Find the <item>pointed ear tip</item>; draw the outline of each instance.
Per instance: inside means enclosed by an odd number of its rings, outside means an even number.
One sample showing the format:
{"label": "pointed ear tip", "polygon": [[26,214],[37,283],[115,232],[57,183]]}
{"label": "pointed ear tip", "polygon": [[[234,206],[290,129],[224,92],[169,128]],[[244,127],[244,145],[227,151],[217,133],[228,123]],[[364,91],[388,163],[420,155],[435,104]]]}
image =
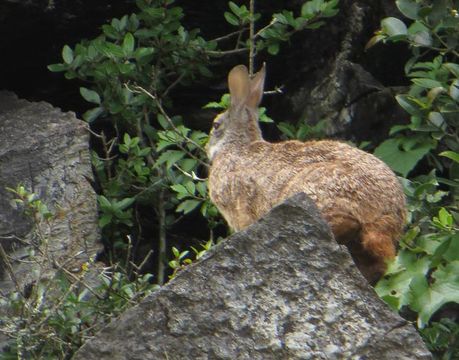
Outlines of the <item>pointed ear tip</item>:
{"label": "pointed ear tip", "polygon": [[238,72],[240,71],[244,72],[248,72],[247,67],[245,65],[241,64],[239,65],[237,65],[233,67],[230,71],[230,73],[234,72]]}
{"label": "pointed ear tip", "polygon": [[258,72],[258,73],[263,74],[267,73],[266,72],[266,62],[263,62],[263,63],[259,71]]}

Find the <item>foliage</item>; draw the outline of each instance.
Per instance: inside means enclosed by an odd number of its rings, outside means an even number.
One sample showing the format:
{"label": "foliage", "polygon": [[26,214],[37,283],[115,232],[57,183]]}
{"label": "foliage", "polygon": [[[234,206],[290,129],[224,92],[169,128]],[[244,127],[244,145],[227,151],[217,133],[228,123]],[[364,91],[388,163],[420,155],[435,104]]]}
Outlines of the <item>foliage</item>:
{"label": "foliage", "polygon": [[[264,21],[262,16],[246,6],[230,2],[228,11],[223,14],[227,22],[238,30],[213,40],[205,40],[198,29],[187,30],[182,24],[184,13],[182,8],[174,5],[175,0],[136,0],[138,12],[113,19],[102,27],[102,34],[95,39],[82,41],[73,48],[66,45],[62,51],[62,63],[50,65],[49,70],[56,72],[64,72],[67,79],[80,79],[85,85],[80,90],[81,97],[94,106],[83,115],[93,129],[104,129],[99,133],[94,132],[94,137],[99,140],[98,151],[93,153],[93,163],[103,193],[98,198],[101,215],[99,223],[109,248],[115,258],[123,255],[129,235],[136,241],[143,241],[142,224],[139,220],[140,206],[153,207],[151,218],[156,223],[158,248],[157,269],[157,282],[161,284],[164,278],[168,231],[180,219],[198,209],[208,224],[210,239],[220,220],[216,208],[209,202],[205,177],[208,166],[204,149],[207,139],[206,133],[188,127],[180,115],[171,116],[167,113],[174,109],[170,96],[177,87],[186,86],[212,75],[210,65],[213,58],[241,53],[249,53],[251,65],[256,52],[266,51],[271,54],[279,53],[281,42],[286,42],[296,31],[319,28],[324,19],[336,15],[338,0],[310,0],[302,5],[299,16],[294,16],[292,11],[282,10],[272,15],[270,21],[255,33],[254,26]],[[228,95],[219,102],[210,103],[207,107],[220,108],[227,106],[229,99]],[[262,108],[261,121],[271,122]]]}
{"label": "foliage", "polygon": [[[230,104],[230,94],[226,93],[224,94],[223,94],[219,102],[210,102],[203,107],[205,109],[215,109],[220,111],[224,111],[228,109]],[[264,107],[259,107],[258,109],[259,121],[263,123],[271,123],[275,122],[266,114],[266,108]]]}
{"label": "foliage", "polygon": [[443,354],[442,359],[449,360],[457,359],[459,356],[459,325],[451,320],[445,318],[438,322],[433,322],[431,327],[427,328],[421,330],[421,334],[429,348],[434,354]]}
{"label": "foliage", "polygon": [[174,258],[168,262],[169,266],[174,272],[168,277],[171,279],[175,277],[179,271],[183,269],[188,265],[192,264],[193,262],[198,260],[211,249],[214,244],[212,240],[208,240],[205,244],[201,244],[201,250],[194,248],[196,247],[191,247],[192,251],[193,251],[195,256],[194,260],[189,257],[191,251],[187,250],[180,252],[176,247],[172,247],[172,251]]}
{"label": "foliage", "polygon": [[[118,269],[122,272],[116,271],[99,275],[100,285],[92,288],[84,284],[84,274],[79,274],[79,281],[70,281],[62,272],[58,272],[53,278],[40,281],[34,285],[32,292],[26,297],[23,293],[15,292],[11,293],[9,297],[1,299],[2,306],[8,304],[10,308],[8,315],[1,318],[0,331],[10,339],[6,349],[0,355],[0,359],[68,359],[88,338],[92,336],[111,320],[113,316],[117,316],[129,306],[136,304],[145,296],[152,292],[155,288],[150,282],[151,274],[137,277],[134,281],[122,270]],[[92,266],[87,266],[90,271]]]}
{"label": "foliage", "polygon": [[[83,343],[88,338],[92,336],[99,330],[114,316],[120,313],[127,307],[137,303],[145,296],[155,290],[155,286],[151,285],[151,274],[141,275],[137,272],[115,265],[98,275],[96,281],[92,280],[91,285],[87,282],[90,274],[95,275],[98,271],[93,262],[84,263],[79,273],[70,272],[55,262],[56,271],[52,275],[44,269],[48,268],[46,263],[52,257],[46,245],[49,227],[56,217],[36,195],[26,190],[24,186],[19,186],[15,189],[9,189],[17,196],[14,200],[28,216],[32,217],[39,239],[38,243],[28,244],[38,253],[29,257],[30,266],[35,265],[34,277],[36,280],[30,284],[21,284],[15,278],[14,274],[9,274],[15,282],[16,290],[7,295],[1,295],[0,302],[3,309],[0,318],[0,330],[9,340],[6,348],[0,355],[0,359],[68,359]],[[9,260],[2,250],[2,261],[9,265]],[[6,266],[7,270],[12,266]],[[22,290],[23,285],[27,286]]]}
{"label": "foliage", "polygon": [[405,71],[411,82],[408,93],[396,95],[397,102],[411,116],[408,124],[394,126],[390,133],[392,137],[384,142],[375,150],[375,154],[388,163],[396,171],[404,177],[426,167],[434,169],[428,174],[416,177],[410,180],[403,180],[409,203],[409,229],[401,242],[401,249],[396,259],[390,264],[386,276],[377,284],[376,291],[394,309],[401,310],[408,306],[416,314],[417,324],[429,347],[443,359],[458,358],[459,348],[456,337],[458,324],[444,318],[437,322],[430,322],[438,311],[459,302],[459,246],[457,197],[459,186],[459,141],[458,132],[459,96],[458,33],[459,19],[456,1],[397,0],[396,4],[401,13],[410,21],[409,25],[394,16],[381,21],[381,28],[370,41],[368,47],[380,41],[389,42],[406,42],[412,50],[412,57],[405,66]]}
{"label": "foliage", "polygon": [[[269,24],[259,30],[250,41],[256,42],[256,51],[267,50],[269,54],[274,55],[278,54],[281,43],[289,40],[293,33],[306,29],[316,29],[325,24],[324,19],[335,16],[338,12],[337,7],[339,0],[313,0],[303,3],[298,17],[295,16],[293,11],[283,10],[279,13],[274,13]],[[238,27],[241,31],[250,24],[251,19],[258,21],[261,17],[260,13],[251,14],[246,5],[239,6],[231,1],[228,3],[230,11],[225,12],[224,16],[227,22],[234,26]]]}
{"label": "foliage", "polygon": [[302,141],[313,139],[319,139],[325,137],[326,127],[326,121],[322,120],[314,125],[310,125],[306,123],[300,122],[296,124],[289,123],[285,122],[281,122],[276,125],[286,139],[296,139]]}
{"label": "foliage", "polygon": [[[394,137],[381,144],[375,152],[404,176],[408,175],[420,160],[426,157],[430,165],[442,171],[451,163],[438,157],[438,150],[445,149],[454,152],[459,152],[458,122],[457,117],[459,110],[459,84],[458,45],[459,35],[456,30],[459,25],[459,18],[453,1],[431,1],[397,0],[397,5],[402,14],[413,21],[408,27],[398,18],[387,18],[382,21],[382,28],[369,43],[379,40],[390,41],[404,41],[410,45],[413,55],[404,68],[412,83],[407,94],[401,94],[396,97],[398,102],[410,115],[410,124],[392,127],[391,133]],[[450,171],[457,171],[457,164]],[[458,175],[451,173],[451,178]]]}

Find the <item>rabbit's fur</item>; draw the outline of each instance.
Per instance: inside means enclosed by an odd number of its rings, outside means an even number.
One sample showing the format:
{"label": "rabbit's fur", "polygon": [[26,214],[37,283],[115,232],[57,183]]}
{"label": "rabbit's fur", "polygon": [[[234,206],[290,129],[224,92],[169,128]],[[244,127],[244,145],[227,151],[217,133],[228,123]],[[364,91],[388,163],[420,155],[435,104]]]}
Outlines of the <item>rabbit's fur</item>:
{"label": "rabbit's fur", "polygon": [[329,224],[337,240],[347,245],[360,269],[370,282],[374,282],[386,269],[385,260],[395,257],[395,247],[405,222],[405,198],[399,181],[387,165],[372,155],[342,142],[328,140],[303,142],[293,141],[270,143],[263,140],[258,123],[258,106],[262,96],[265,74],[264,66],[251,81],[245,66],[239,65],[230,71],[228,78],[231,101],[229,109],[215,118],[211,132],[207,152],[212,163],[209,176],[209,187],[210,197],[233,229],[238,231],[253,223],[269,211],[272,207],[298,192],[304,192],[312,198]]}

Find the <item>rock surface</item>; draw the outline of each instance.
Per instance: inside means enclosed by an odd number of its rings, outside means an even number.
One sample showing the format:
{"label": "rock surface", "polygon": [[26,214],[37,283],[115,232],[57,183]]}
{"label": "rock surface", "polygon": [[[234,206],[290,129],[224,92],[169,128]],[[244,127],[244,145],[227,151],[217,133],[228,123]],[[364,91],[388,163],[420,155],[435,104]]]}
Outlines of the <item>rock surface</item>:
{"label": "rock surface", "polygon": [[312,124],[323,121],[326,135],[357,141],[370,140],[377,144],[386,138],[390,127],[407,120],[407,116],[394,99],[397,92],[404,91],[398,86],[403,85],[403,65],[408,59],[407,50],[402,48],[395,51],[393,46],[378,45],[366,51],[365,45],[379,28],[381,19],[388,16],[400,16],[393,2],[381,1],[370,2],[362,0],[341,0],[338,15],[328,20],[319,30],[299,32],[292,41],[293,46],[284,54],[268,62],[268,83],[280,68],[284,75],[274,80],[276,85],[283,84],[285,94],[281,96],[273,96],[272,105],[268,107],[271,116],[275,119],[292,120]]}
{"label": "rock surface", "polygon": [[84,345],[74,356],[74,360],[109,359],[113,360],[184,359],[386,359],[428,359],[432,357],[413,327],[387,308],[368,285],[353,263],[346,249],[335,242],[328,227],[319,215],[316,206],[303,194],[299,194],[275,208],[265,217],[244,231],[235,234],[215,247],[200,261],[186,268],[168,284],[147,298],[139,305],[127,311]]}
{"label": "rock surface", "polygon": [[[48,240],[49,255],[59,264],[64,266],[70,271],[78,271],[81,264],[95,255],[99,248],[99,232],[97,224],[97,211],[96,196],[89,182],[92,176],[88,139],[89,135],[84,123],[76,118],[73,113],[63,113],[45,102],[35,103],[19,99],[11,92],[0,92],[0,244],[9,254],[15,275],[23,286],[35,280],[32,274],[35,265],[27,262],[32,245],[43,246],[39,242],[30,219],[22,215],[22,211],[12,206],[13,193],[7,191],[5,187],[16,188],[19,183],[35,194],[57,215],[45,229],[45,236]],[[0,288],[3,294],[14,286],[7,275],[3,271],[0,281]],[[41,272],[51,271],[55,264],[42,258],[45,269]],[[3,258],[1,264],[5,270],[5,263]]]}

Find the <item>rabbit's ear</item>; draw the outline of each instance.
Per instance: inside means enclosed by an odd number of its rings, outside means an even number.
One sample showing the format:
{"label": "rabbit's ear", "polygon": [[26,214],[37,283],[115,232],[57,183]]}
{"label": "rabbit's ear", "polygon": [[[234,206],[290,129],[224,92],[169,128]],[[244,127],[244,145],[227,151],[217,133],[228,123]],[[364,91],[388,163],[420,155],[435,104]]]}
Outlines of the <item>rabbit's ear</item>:
{"label": "rabbit's ear", "polygon": [[254,78],[250,82],[250,94],[247,100],[246,104],[251,108],[256,109],[260,103],[263,95],[265,77],[266,73],[265,66],[264,62],[263,65],[259,72],[255,74]]}
{"label": "rabbit's ear", "polygon": [[231,97],[231,108],[239,107],[245,103],[249,95],[250,91],[250,87],[251,83],[246,66],[242,65],[238,65],[231,70],[228,76],[228,81],[229,89]]}

